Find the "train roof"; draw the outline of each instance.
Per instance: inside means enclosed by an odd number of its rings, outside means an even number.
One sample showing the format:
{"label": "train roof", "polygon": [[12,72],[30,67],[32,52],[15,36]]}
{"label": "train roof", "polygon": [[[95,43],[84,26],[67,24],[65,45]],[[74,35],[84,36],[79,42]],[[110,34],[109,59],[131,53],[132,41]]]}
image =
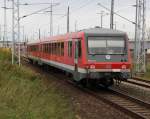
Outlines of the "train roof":
{"label": "train roof", "polygon": [[[75,32],[68,33],[63,35],[59,35],[51,37],[49,37],[42,39],[34,41],[31,41],[27,43],[30,44],[36,44],[42,42],[40,41],[45,42],[49,42],[50,40],[54,40],[58,38],[59,39],[60,37],[60,39],[64,37],[66,37],[72,35],[73,38],[75,36],[76,38],[80,33],[80,36],[83,32],[86,36],[94,36],[92,35],[97,36],[122,36],[126,34],[126,33],[121,31],[105,28],[101,28],[97,27],[99,28],[93,28],[85,29]],[[76,35],[77,33],[78,35]]]}
{"label": "train roof", "polygon": [[86,34],[91,35],[89,34],[93,35],[91,34],[104,35],[109,35],[107,34],[112,35],[125,35],[126,33],[122,31],[116,30],[105,28],[92,28],[88,29],[80,30]]}

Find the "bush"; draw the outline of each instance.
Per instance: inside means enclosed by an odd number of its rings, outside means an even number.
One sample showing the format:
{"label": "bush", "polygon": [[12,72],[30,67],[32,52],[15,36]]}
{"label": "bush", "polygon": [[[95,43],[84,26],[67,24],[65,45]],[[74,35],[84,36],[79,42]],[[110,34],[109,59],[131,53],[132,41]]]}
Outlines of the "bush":
{"label": "bush", "polygon": [[12,65],[11,62],[11,56],[10,52],[4,50],[0,50],[0,118],[3,119],[67,119],[74,119],[74,113],[72,108],[70,104],[71,104],[69,98],[66,94],[62,93],[62,91],[56,88],[56,86],[52,83],[45,85],[45,83],[42,78],[42,76],[32,71],[28,68],[24,66],[20,67],[17,66],[19,65]]}

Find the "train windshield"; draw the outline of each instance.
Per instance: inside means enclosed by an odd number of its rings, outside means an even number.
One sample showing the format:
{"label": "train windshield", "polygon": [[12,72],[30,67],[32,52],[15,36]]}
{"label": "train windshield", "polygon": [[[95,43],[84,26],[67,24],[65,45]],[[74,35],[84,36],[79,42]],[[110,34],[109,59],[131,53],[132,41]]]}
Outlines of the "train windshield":
{"label": "train windshield", "polygon": [[98,54],[124,54],[125,52],[125,42],[124,37],[88,37],[88,53],[91,54],[95,54],[93,55]]}

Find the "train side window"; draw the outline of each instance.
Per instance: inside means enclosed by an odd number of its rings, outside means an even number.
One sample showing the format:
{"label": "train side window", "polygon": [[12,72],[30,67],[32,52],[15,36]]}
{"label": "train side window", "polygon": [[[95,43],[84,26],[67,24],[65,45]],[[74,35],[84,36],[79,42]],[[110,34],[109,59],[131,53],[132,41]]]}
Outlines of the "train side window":
{"label": "train side window", "polygon": [[35,51],[37,51],[37,45],[35,45]]}
{"label": "train side window", "polygon": [[51,54],[51,43],[49,43],[49,54]]}
{"label": "train side window", "polygon": [[80,58],[82,55],[82,49],[81,46],[82,48],[81,44],[81,40],[79,40],[78,43],[78,57]]}
{"label": "train side window", "polygon": [[44,44],[44,53],[46,53],[46,44]]}
{"label": "train side window", "polygon": [[56,43],[56,55],[58,55],[58,49],[59,51],[58,47],[58,43]]}
{"label": "train side window", "polygon": [[61,56],[64,56],[64,42],[61,42]]}
{"label": "train side window", "polygon": [[54,43],[54,53],[56,56],[56,43]]}
{"label": "train side window", "polygon": [[43,51],[45,54],[45,44],[43,44]]}
{"label": "train side window", "polygon": [[50,54],[52,54],[52,43],[50,43]]}
{"label": "train side window", "polygon": [[52,56],[52,52],[53,50],[52,47],[53,49],[52,45],[53,46],[51,42],[51,54]]}
{"label": "train side window", "polygon": [[35,45],[35,51],[37,51],[37,45]]}
{"label": "train side window", "polygon": [[48,53],[48,44],[46,44],[46,53]]}
{"label": "train side window", "polygon": [[31,46],[29,46],[29,50],[31,53]]}
{"label": "train side window", "polygon": [[31,47],[31,51],[33,52],[34,51],[34,47],[32,45]]}
{"label": "train side window", "polygon": [[45,53],[47,53],[47,44],[45,44]]}
{"label": "train side window", "polygon": [[56,43],[56,55],[60,56],[59,55],[59,43]]}
{"label": "train side window", "polygon": [[46,53],[48,53],[48,44],[46,44]]}
{"label": "train side window", "polygon": [[52,54],[54,54],[54,43],[52,43]]}
{"label": "train side window", "polygon": [[53,43],[53,56],[55,53],[55,43]]}
{"label": "train side window", "polygon": [[46,53],[46,44],[44,44],[44,53]]}
{"label": "train side window", "polygon": [[48,50],[49,48],[48,53],[51,54],[51,44],[49,42],[48,46]]}
{"label": "train side window", "polygon": [[53,53],[53,43],[51,43],[51,56]]}
{"label": "train side window", "polygon": [[45,44],[45,53],[47,53],[47,44]]}
{"label": "train side window", "polygon": [[57,46],[59,46],[57,48],[58,54],[56,55],[60,56],[60,41]]}
{"label": "train side window", "polygon": [[48,52],[46,53],[49,53],[49,44],[47,45],[48,47]]}
{"label": "train side window", "polygon": [[57,44],[59,43],[55,43],[55,55],[57,55]]}
{"label": "train side window", "polygon": [[47,53],[49,53],[49,44],[47,44]]}
{"label": "train side window", "polygon": [[45,44],[43,44],[43,51],[45,54]]}
{"label": "train side window", "polygon": [[56,55],[59,55],[59,43],[56,43]]}
{"label": "train side window", "polygon": [[44,45],[42,43],[42,52],[44,52]]}
{"label": "train side window", "polygon": [[72,41],[69,41],[68,44],[68,56],[71,57],[72,57]]}
{"label": "train side window", "polygon": [[60,41],[58,44],[58,56],[60,56]]}
{"label": "train side window", "polygon": [[50,42],[48,45],[48,52],[50,55]]}

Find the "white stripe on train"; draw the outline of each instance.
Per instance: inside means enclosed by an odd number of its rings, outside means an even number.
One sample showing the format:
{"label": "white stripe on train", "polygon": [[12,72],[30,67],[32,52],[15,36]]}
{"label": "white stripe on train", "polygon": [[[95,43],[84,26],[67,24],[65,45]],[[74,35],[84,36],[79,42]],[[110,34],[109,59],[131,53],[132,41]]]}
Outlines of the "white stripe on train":
{"label": "white stripe on train", "polygon": [[[39,60],[46,63],[47,64],[55,65],[56,68],[57,66],[60,67],[73,71],[74,71],[75,67],[76,66],[69,65],[54,61],[48,60],[42,58],[38,58],[33,56],[28,56],[29,58]],[[89,69],[90,72],[130,72],[130,69],[124,69],[126,70],[118,69]],[[87,70],[83,68],[78,68],[78,72],[83,73],[87,73]]]}

